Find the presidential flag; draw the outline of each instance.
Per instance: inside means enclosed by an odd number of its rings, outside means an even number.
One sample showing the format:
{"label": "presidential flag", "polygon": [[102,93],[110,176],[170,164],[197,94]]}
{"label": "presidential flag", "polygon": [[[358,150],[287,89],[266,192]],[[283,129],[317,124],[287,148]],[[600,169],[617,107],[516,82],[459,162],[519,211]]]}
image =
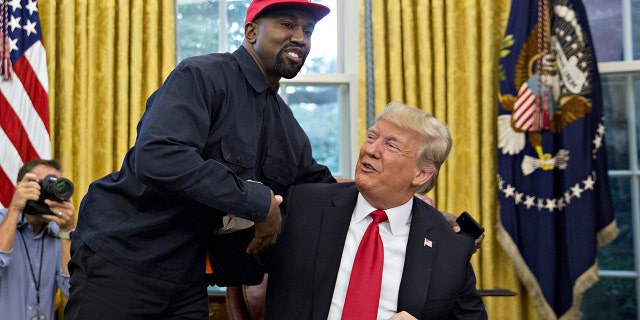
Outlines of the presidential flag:
{"label": "presidential flag", "polygon": [[513,0],[500,58],[500,88],[498,112],[498,194],[500,206],[498,240],[513,261],[516,271],[534,300],[543,319],[572,318],[578,317],[583,293],[598,280],[596,260],[597,247],[613,240],[617,233],[607,171],[601,89],[595,53],[583,3],[578,0]]}
{"label": "presidential flag", "polygon": [[48,80],[45,51],[42,41],[42,34],[36,0],[2,0],[0,23],[2,35],[0,54],[0,123],[0,206],[8,206],[14,192],[18,171],[25,162],[38,158],[49,159],[51,155],[51,149],[49,131]]}

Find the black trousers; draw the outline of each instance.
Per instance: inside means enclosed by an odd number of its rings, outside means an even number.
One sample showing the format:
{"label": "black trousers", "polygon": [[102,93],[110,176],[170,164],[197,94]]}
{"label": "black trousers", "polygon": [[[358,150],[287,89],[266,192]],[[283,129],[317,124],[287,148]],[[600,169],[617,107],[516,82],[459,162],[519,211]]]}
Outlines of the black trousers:
{"label": "black trousers", "polygon": [[206,283],[175,283],[135,274],[111,263],[82,243],[80,239],[72,239],[72,257],[69,263],[69,269],[71,274],[70,283],[70,296],[65,308],[64,316],[65,320],[115,320],[147,320],[172,319],[195,320],[208,320],[208,299]]}

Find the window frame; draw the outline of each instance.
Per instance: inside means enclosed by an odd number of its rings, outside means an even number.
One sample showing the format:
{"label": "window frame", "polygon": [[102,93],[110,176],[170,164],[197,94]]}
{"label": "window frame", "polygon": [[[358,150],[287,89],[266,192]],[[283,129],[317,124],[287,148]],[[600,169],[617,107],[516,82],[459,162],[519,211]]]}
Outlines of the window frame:
{"label": "window frame", "polygon": [[[635,279],[636,305],[640,307],[640,189],[640,172],[638,154],[638,142],[636,131],[640,126],[635,115],[635,107],[640,101],[635,101],[633,89],[633,74],[640,74],[640,60],[629,60],[625,61],[614,61],[597,63],[600,75],[609,75],[622,74],[627,76],[627,86],[625,91],[627,104],[625,107],[627,119],[627,134],[629,153],[629,168],[625,170],[608,170],[609,177],[616,178],[626,178],[630,179],[631,190],[629,190],[631,197],[631,207],[633,240],[634,270],[613,270],[601,269],[600,264],[598,267],[598,275],[602,278],[612,278]],[[633,56],[629,49],[632,45],[631,37],[625,36],[623,39],[625,49],[624,58],[629,59]],[[624,29],[631,28],[631,24],[627,25]],[[640,320],[640,311],[636,318]],[[630,15],[627,11],[623,16]],[[630,33],[628,30],[623,33]]]}
{"label": "window frame", "polygon": [[[280,84],[280,91],[286,90],[287,86],[345,85],[347,89],[341,90],[339,103],[340,107],[340,138],[341,144],[339,152],[340,156],[338,176],[344,178],[352,178],[355,164],[353,160],[357,158],[359,146],[358,141],[358,88],[360,25],[359,19],[348,19],[348,17],[360,17],[359,1],[349,0],[335,0],[337,9],[337,72],[329,74],[299,74],[291,79],[281,79]],[[227,14],[227,3],[235,0],[218,0],[218,9],[220,16],[220,26],[228,25]],[[227,52],[227,32],[218,32],[218,52]],[[176,51],[179,52],[180,48],[179,39],[176,35]],[[178,0],[174,0],[175,14],[178,14]],[[317,50],[318,46],[312,42],[312,50]],[[176,30],[175,34],[178,35],[178,25],[176,21],[175,26]],[[180,55],[176,53],[176,61]]]}

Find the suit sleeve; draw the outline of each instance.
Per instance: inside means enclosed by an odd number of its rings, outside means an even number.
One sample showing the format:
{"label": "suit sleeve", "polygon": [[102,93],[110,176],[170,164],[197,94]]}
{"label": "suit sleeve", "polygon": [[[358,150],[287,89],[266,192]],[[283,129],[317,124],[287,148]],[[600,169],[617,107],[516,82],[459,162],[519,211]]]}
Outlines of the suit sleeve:
{"label": "suit sleeve", "polygon": [[454,304],[454,307],[449,316],[449,319],[472,320],[481,320],[488,319],[484,304],[480,295],[476,288],[476,277],[471,263],[469,262],[466,269],[466,279],[464,287],[460,292]]}

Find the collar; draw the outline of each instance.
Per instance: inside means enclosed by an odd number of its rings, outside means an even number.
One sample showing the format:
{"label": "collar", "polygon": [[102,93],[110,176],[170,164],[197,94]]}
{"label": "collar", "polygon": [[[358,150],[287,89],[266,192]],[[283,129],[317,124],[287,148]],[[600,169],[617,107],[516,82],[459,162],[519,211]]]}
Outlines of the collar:
{"label": "collar", "polygon": [[[45,235],[55,235],[59,234],[59,228],[56,223],[51,221],[45,224],[41,233],[34,236],[35,238],[42,237]],[[28,231],[33,235],[33,226],[28,222],[23,213],[21,213],[19,219],[18,218],[17,230],[23,233]]]}
{"label": "collar", "polygon": [[[245,47],[242,45],[236,50],[232,54],[238,62],[241,70],[247,80],[255,90],[260,93],[268,89],[270,89],[257,63],[249,53]],[[279,87],[273,91],[278,92]]]}
{"label": "collar", "polygon": [[[396,235],[404,228],[408,227],[411,219],[411,212],[413,205],[413,196],[410,200],[400,206],[384,210],[386,212],[390,226],[391,234]],[[357,223],[368,217],[371,212],[377,209],[367,202],[359,192],[354,212],[354,222]]]}

